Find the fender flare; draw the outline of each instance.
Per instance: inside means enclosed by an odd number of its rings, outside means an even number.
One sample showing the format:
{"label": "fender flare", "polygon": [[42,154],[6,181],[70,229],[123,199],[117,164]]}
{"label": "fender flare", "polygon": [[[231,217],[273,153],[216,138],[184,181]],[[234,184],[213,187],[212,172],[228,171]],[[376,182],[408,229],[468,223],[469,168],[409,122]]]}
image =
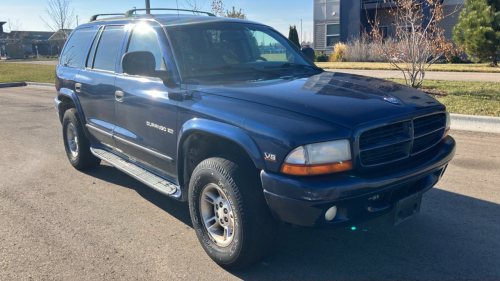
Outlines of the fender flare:
{"label": "fender flare", "polygon": [[[67,88],[61,88],[58,92],[58,100],[60,96],[64,96],[67,98],[71,99],[75,105],[78,112],[79,117],[82,124],[83,130],[85,134],[88,139],[92,139],[90,133],[85,125],[86,121],[84,113],[78,98],[76,94],[71,90]],[[63,103],[61,101],[58,106],[58,110],[61,116],[61,121],[64,114],[65,113],[61,111],[61,107]]]}
{"label": "fender flare", "polygon": [[[177,158],[178,166],[181,162],[180,159],[183,142],[193,133],[198,132],[202,132],[212,134],[229,140],[237,144],[246,151],[257,169],[265,169],[265,163],[259,148],[253,139],[245,132],[238,127],[215,121],[204,119],[195,118],[184,123],[179,132],[177,143]],[[181,167],[178,167],[179,172]]]}

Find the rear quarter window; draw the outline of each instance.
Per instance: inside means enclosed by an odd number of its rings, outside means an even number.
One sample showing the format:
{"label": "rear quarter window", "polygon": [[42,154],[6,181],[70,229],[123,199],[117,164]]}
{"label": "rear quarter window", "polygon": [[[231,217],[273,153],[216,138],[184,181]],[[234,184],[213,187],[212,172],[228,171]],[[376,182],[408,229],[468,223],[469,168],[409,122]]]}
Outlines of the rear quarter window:
{"label": "rear quarter window", "polygon": [[89,27],[87,28],[82,28],[74,31],[70,38],[68,40],[65,46],[60,58],[59,63],[62,66],[74,68],[78,68],[82,60],[85,55],[84,53],[88,43],[94,31],[94,27]]}

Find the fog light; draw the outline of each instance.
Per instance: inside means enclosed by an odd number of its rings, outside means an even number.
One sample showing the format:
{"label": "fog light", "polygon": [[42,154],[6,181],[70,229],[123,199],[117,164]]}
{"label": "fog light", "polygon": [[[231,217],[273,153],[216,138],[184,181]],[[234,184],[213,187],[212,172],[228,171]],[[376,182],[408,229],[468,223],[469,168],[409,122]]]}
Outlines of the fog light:
{"label": "fog light", "polygon": [[330,221],[334,219],[336,215],[337,211],[337,207],[336,206],[332,206],[334,207],[329,208],[325,214],[325,219],[328,221]]}

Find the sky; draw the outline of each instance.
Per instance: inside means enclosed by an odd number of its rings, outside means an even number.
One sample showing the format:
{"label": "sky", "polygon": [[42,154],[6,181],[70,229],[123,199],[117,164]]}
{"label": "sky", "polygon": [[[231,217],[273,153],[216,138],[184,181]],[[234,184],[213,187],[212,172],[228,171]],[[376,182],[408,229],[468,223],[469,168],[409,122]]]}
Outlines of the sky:
{"label": "sky", "polygon": [[[227,10],[234,6],[238,9],[242,8],[248,19],[268,25],[276,29],[288,37],[289,24],[296,25],[300,38],[301,34],[300,26],[302,18],[302,36],[305,41],[312,41],[313,19],[313,0],[222,0]],[[46,2],[44,0],[40,1],[30,0],[0,0],[0,21],[10,21],[14,30],[17,22],[23,31],[51,31],[45,25],[41,17],[48,21],[49,18],[45,11]],[[141,8],[145,7],[145,0],[72,0],[72,4],[75,14],[78,16],[80,24],[87,22],[93,14],[106,13],[122,13],[134,7]],[[175,8],[176,4],[175,0],[151,0],[151,7],[171,8]],[[204,0],[204,4],[201,10],[210,11],[212,0]],[[182,6],[185,0],[179,0],[179,8],[186,8]],[[7,23],[3,26],[8,28]],[[196,0],[202,3],[203,0]]]}

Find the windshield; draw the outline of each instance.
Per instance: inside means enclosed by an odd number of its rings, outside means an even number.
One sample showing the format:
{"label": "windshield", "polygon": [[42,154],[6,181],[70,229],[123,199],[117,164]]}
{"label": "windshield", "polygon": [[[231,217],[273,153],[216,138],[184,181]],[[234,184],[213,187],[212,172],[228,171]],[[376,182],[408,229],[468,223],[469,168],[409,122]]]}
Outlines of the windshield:
{"label": "windshield", "polygon": [[[308,60],[297,47],[291,45],[282,35],[270,28],[264,26],[247,23],[204,23],[172,27],[168,27],[167,31],[172,42],[175,55],[179,63],[182,76],[189,79],[210,79],[249,80],[272,79],[308,73],[316,73],[321,70]],[[234,74],[228,77],[228,73]]]}

